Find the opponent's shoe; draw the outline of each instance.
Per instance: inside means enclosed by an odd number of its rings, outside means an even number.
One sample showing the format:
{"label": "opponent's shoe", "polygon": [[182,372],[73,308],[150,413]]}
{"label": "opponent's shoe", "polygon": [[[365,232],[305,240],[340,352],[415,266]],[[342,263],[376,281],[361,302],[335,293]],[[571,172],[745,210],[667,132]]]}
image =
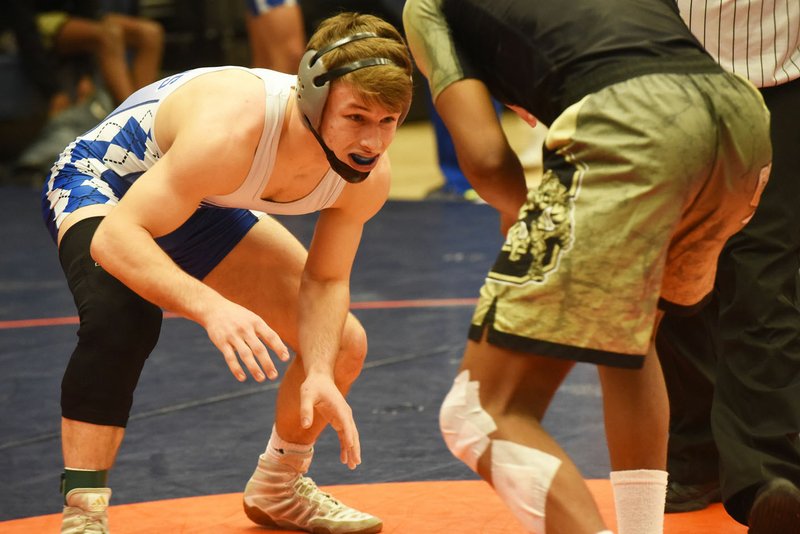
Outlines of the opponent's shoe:
{"label": "opponent's shoe", "polygon": [[376,517],[351,508],[341,503],[330,495],[321,491],[311,479],[305,476],[294,466],[276,461],[265,454],[259,457],[258,466],[246,486],[243,500],[244,510],[249,519],[260,525],[272,528],[303,530],[315,534],[371,534],[380,532],[382,528],[382,521]]}
{"label": "opponent's shoe", "polygon": [[107,511],[111,494],[111,488],[77,488],[70,491],[66,497],[67,504],[64,506],[61,533],[64,534],[109,534]]}

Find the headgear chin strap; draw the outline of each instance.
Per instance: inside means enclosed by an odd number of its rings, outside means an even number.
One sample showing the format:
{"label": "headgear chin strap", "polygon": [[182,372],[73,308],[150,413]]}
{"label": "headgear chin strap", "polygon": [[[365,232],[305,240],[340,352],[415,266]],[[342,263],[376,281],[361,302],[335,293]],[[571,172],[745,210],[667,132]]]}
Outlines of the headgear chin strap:
{"label": "headgear chin strap", "polygon": [[[297,105],[304,118],[304,124],[308,127],[323,150],[332,169],[349,183],[359,183],[368,177],[369,172],[358,171],[337,157],[324,141],[318,131],[321,124],[323,112],[332,81],[354,71],[368,67],[384,65],[397,65],[391,59],[377,57],[361,59],[330,70],[326,68],[321,58],[325,54],[339,47],[354,41],[369,38],[381,38],[375,32],[361,32],[340,39],[319,50],[308,50],[302,57],[298,71]],[[401,115],[399,123],[404,119],[409,109],[405,109]]]}
{"label": "headgear chin strap", "polygon": [[337,157],[332,150],[328,147],[314,127],[312,127],[307,116],[304,116],[304,122],[310,130],[325,153],[328,163],[335,172],[349,183],[360,183],[369,176],[370,172],[359,171],[351,167]]}

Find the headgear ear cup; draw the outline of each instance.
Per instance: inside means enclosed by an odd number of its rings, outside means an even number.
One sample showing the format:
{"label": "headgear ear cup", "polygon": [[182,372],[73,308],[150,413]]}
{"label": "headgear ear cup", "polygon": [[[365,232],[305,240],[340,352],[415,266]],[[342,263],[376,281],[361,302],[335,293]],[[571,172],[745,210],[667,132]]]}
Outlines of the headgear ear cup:
{"label": "headgear ear cup", "polygon": [[319,86],[315,86],[314,79],[327,72],[323,62],[317,60],[317,50],[308,50],[302,58],[298,72],[297,103],[299,109],[308,120],[314,129],[318,129],[320,125],[323,111],[330,87],[329,83]]}

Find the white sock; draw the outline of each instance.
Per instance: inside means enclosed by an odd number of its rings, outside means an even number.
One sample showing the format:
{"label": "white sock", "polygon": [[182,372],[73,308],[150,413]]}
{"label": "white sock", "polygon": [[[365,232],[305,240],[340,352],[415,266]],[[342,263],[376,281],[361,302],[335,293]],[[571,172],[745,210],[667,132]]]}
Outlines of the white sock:
{"label": "white sock", "polygon": [[610,530],[606,530],[602,531],[597,533],[598,534],[612,534],[614,533]]}
{"label": "white sock", "polygon": [[280,455],[288,453],[305,454],[313,451],[313,444],[298,444],[289,442],[281,438],[277,433],[276,427],[273,425],[271,434],[266,448],[265,453],[275,455]]}
{"label": "white sock", "polygon": [[613,490],[616,509],[617,529],[619,534],[663,534],[664,514],[667,480],[668,475],[666,471],[656,470],[628,470],[611,472],[610,477]]}
{"label": "white sock", "polygon": [[275,426],[273,426],[271,435],[268,442],[265,452],[260,456],[264,460],[272,459],[271,460],[285,466],[290,466],[296,471],[302,474],[308,472],[313,455],[313,444],[300,444],[288,442],[280,437],[277,433]]}

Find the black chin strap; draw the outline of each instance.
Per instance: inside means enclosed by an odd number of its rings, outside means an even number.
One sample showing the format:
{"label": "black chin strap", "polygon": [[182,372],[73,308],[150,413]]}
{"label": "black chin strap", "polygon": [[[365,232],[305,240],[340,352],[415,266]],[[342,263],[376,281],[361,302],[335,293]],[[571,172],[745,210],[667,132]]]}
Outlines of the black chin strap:
{"label": "black chin strap", "polygon": [[308,118],[304,114],[303,116],[307,126],[323,150],[332,169],[345,180],[350,183],[359,183],[366,179],[370,173],[359,171],[351,167],[344,162],[337,158],[333,151],[329,149],[319,134],[311,124]]}

